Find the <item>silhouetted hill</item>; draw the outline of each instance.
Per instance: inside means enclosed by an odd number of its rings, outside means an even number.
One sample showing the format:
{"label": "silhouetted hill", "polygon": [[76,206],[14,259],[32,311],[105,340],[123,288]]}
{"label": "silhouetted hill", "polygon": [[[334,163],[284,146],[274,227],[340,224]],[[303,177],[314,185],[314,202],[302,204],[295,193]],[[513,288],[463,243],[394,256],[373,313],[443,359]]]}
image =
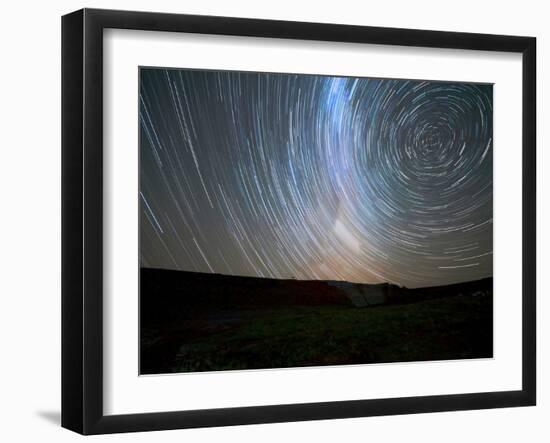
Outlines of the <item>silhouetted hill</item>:
{"label": "silhouetted hill", "polygon": [[167,305],[174,309],[180,306],[186,309],[252,309],[269,307],[301,305],[307,306],[316,305],[351,305],[350,299],[341,291],[323,281],[311,281],[285,280],[224,275],[146,268],[141,268],[140,293],[141,308],[147,312],[160,310],[164,312]]}
{"label": "silhouetted hill", "polygon": [[168,311],[189,310],[224,310],[277,308],[283,306],[351,305],[360,306],[401,303],[409,303],[427,299],[485,292],[492,290],[492,278],[452,285],[409,289],[386,283],[382,284],[363,284],[340,281],[327,281],[261,278],[147,268],[141,268],[140,281],[140,309],[150,318],[155,317],[155,312],[164,317]]}
{"label": "silhouetted hill", "polygon": [[485,295],[492,294],[493,286],[493,277],[489,277],[479,280],[440,286],[425,287],[409,289],[410,288],[400,288],[394,292],[392,297],[390,297],[391,302],[398,303],[407,303],[436,298],[464,295]]}
{"label": "silhouetted hill", "polygon": [[307,281],[270,279],[142,268],[140,275],[140,374],[150,374],[239,369],[290,367],[492,357],[492,278],[452,285],[413,289],[402,288],[387,283],[374,285],[337,281]]}

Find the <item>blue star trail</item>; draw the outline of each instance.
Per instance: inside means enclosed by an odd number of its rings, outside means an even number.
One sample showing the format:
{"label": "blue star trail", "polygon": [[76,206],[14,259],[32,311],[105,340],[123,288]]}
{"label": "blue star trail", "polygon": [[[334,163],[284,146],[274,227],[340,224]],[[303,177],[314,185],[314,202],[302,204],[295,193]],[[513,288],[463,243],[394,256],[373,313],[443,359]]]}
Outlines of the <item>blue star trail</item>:
{"label": "blue star trail", "polygon": [[389,282],[409,287],[436,286],[492,276],[493,212],[492,175],[492,85],[483,84],[282,74],[140,68],[140,266],[258,277],[335,280],[369,283]]}

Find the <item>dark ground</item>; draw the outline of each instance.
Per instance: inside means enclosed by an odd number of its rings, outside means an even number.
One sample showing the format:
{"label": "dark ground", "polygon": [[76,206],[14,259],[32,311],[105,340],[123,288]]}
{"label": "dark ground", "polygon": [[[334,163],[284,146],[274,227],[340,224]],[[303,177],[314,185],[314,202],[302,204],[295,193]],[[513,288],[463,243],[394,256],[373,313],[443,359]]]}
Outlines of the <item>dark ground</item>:
{"label": "dark ground", "polygon": [[492,279],[442,287],[409,290],[395,288],[387,304],[362,308],[354,307],[344,292],[321,281],[276,280],[146,269],[141,269],[140,313],[141,319],[140,370],[142,374],[353,364],[477,358],[492,358]]}

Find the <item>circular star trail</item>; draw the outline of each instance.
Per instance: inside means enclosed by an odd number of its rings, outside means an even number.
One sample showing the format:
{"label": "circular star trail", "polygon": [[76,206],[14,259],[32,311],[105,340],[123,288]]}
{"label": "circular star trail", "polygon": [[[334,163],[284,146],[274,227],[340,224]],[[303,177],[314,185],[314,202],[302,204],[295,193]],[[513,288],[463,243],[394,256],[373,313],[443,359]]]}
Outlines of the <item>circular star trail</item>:
{"label": "circular star trail", "polygon": [[335,280],[369,283],[389,282],[410,287],[432,286],[478,279],[492,275],[492,85],[481,84],[300,75],[142,68],[140,72],[140,256],[142,266],[260,277]]}

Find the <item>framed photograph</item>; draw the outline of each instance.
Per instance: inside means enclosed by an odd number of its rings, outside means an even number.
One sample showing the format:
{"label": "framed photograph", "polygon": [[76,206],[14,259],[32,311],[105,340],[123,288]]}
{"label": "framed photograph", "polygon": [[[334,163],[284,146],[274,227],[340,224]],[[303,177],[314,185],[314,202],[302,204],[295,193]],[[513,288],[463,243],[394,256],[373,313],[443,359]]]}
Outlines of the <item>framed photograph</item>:
{"label": "framed photograph", "polygon": [[250,19],[84,9],[62,17],[62,171],[63,175],[62,426],[83,434],[93,434],[536,405],[535,309],[536,303],[535,75],[536,43],[535,38]]}

